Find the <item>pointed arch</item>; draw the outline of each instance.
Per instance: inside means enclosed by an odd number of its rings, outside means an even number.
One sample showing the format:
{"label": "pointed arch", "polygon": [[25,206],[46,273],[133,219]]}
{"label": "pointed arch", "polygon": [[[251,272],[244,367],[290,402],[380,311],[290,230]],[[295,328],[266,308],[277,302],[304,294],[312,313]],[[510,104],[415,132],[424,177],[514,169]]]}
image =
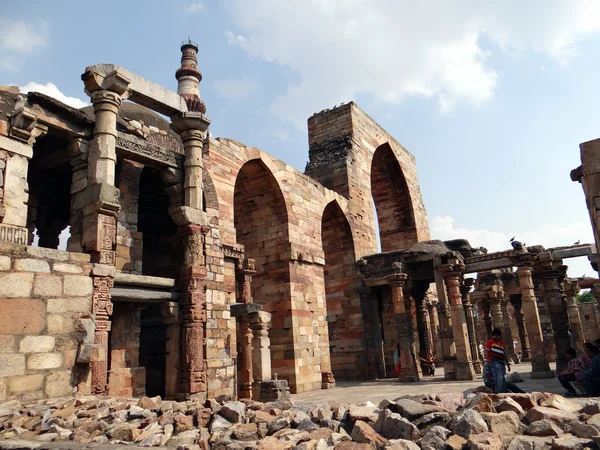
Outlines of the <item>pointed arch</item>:
{"label": "pointed arch", "polygon": [[218,215],[219,207],[219,202],[217,192],[211,176],[207,169],[203,167],[203,211],[208,212],[206,211],[212,210],[216,216]]}
{"label": "pointed arch", "polygon": [[356,269],[356,260],[354,243],[350,225],[339,204],[334,200],[327,205],[323,213],[321,225],[321,233],[323,250],[325,259],[324,274],[327,316],[332,371],[338,380],[360,379],[366,377],[366,357],[362,343],[363,329],[360,299],[355,289],[361,285],[360,278]]}
{"label": "pointed arch", "polygon": [[373,155],[371,166],[371,190],[376,210],[382,251],[386,252],[408,248],[418,242],[416,223],[410,194],[404,174],[395,153],[387,142],[377,148]]}

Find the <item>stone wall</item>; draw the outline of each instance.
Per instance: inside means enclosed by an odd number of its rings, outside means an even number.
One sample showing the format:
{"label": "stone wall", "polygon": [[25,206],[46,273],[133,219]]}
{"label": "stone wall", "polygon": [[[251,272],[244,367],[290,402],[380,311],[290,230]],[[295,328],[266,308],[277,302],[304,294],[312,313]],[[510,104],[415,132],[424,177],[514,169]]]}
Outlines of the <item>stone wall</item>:
{"label": "stone wall", "polygon": [[600,255],[600,139],[591,140],[580,144],[581,167],[572,171],[571,178],[575,181],[581,181],[594,234],[597,251]]}
{"label": "stone wall", "polygon": [[585,342],[594,342],[595,340],[600,338],[600,308],[597,302],[591,302],[589,303],[581,303],[578,305],[581,322],[584,333]]}
{"label": "stone wall", "polygon": [[142,274],[142,253],[143,249],[142,240],[142,235],[138,230],[138,215],[139,183],[141,174],[144,167],[140,163],[124,159],[119,161],[117,168],[116,181],[116,185],[120,191],[120,196],[119,200],[120,206],[118,221],[116,243],[116,270],[126,273]]}
{"label": "stone wall", "polygon": [[[79,373],[75,363],[78,346],[74,326],[77,318],[91,314],[92,280],[90,276],[89,255],[10,244],[0,242],[0,400],[8,398],[31,399],[71,395],[77,387],[78,380],[85,379],[85,367]],[[80,391],[86,392],[85,380],[78,387]]]}

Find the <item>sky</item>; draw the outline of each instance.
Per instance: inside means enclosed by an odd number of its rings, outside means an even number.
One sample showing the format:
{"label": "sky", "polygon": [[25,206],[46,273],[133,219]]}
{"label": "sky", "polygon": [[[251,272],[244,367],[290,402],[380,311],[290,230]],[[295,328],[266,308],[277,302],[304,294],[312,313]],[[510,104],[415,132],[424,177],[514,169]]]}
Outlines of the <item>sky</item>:
{"label": "sky", "polygon": [[[199,44],[199,67],[203,74],[201,94],[207,105],[212,135],[228,137],[263,150],[303,171],[308,158],[306,119],[315,112],[354,100],[416,157],[420,185],[434,239],[468,238],[473,246],[484,246],[490,251],[507,249],[512,236],[531,245],[555,246],[594,241],[581,185],[570,180],[569,172],[580,164],[579,143],[600,138],[600,2],[596,0],[477,0],[427,0],[420,2],[400,0],[285,0],[119,1],[85,2],[64,0],[60,2],[0,0],[0,84],[15,84],[26,90],[39,90],[77,107],[88,103],[80,77],[88,64],[114,63],[163,86],[176,90],[175,71],[180,63],[180,42],[190,37]],[[586,259],[568,261],[571,276],[594,275]]]}

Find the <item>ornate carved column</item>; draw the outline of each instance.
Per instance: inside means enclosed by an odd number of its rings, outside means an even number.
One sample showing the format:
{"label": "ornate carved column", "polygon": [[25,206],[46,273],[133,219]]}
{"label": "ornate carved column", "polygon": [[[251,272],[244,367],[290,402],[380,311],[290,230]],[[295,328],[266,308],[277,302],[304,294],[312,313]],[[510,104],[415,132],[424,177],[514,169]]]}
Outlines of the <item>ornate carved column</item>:
{"label": "ornate carved column", "polygon": [[270,341],[268,333],[271,323],[271,314],[263,311],[252,312],[248,316],[248,323],[253,335],[252,342],[252,360],[253,388],[253,399],[260,399],[260,382],[271,380],[271,368]]}
{"label": "ornate carved column", "polygon": [[501,286],[497,284],[491,287],[493,289],[487,292],[490,309],[490,313],[492,320],[492,325],[493,329],[497,328],[504,329],[504,319],[502,309],[502,302],[504,298],[504,293]]}
{"label": "ornate carved column", "polygon": [[522,311],[525,318],[525,327],[529,340],[531,351],[532,378],[551,378],[554,376],[551,370],[546,356],[544,352],[543,339],[536,298],[534,292],[534,288],[532,276],[531,264],[523,261],[517,271],[522,295]]}
{"label": "ornate carved column", "polygon": [[471,380],[475,379],[475,374],[473,366],[468,333],[460,288],[460,280],[464,272],[464,264],[459,263],[458,260],[454,260],[448,264],[442,267],[451,309],[452,322],[452,326],[454,333],[454,340],[456,347],[456,380]]}
{"label": "ornate carved column", "polygon": [[[252,358],[252,347],[253,333],[249,326],[248,312],[237,316],[238,354],[238,394],[239,398],[252,398],[253,369]],[[252,277],[255,272],[255,261],[251,259],[238,260],[239,299],[241,304],[249,305],[253,302],[251,288]]]}
{"label": "ornate carved column", "polygon": [[251,288],[252,280],[253,275],[256,273],[255,264],[255,260],[246,258],[243,260],[238,260],[238,267],[240,291],[240,303],[252,303],[253,301]]}
{"label": "ornate carved column", "polygon": [[513,340],[512,330],[510,324],[510,317],[508,307],[510,300],[510,294],[505,294],[501,304],[504,323],[503,339],[505,346],[505,351],[507,360],[512,362],[518,365],[519,362]]}
{"label": "ornate carved column", "polygon": [[521,361],[531,361],[531,353],[527,331],[525,324],[524,316],[522,312],[522,304],[519,300],[519,302],[514,302],[513,306],[515,310],[515,318],[517,322],[517,326],[519,331],[519,335],[522,349]]}
{"label": "ornate carved column", "polygon": [[542,280],[545,294],[553,330],[557,356],[556,361],[557,372],[565,369],[568,364],[565,353],[571,346],[568,330],[568,318],[566,309],[564,303],[564,298],[562,288],[562,283],[566,273],[566,267],[559,262],[550,262],[541,266],[542,271],[538,272]]}
{"label": "ornate carved column", "polygon": [[580,287],[577,279],[569,279],[564,281],[568,318],[575,348],[578,354],[583,354],[583,344],[585,341],[585,337],[583,329],[578,305],[576,301],[576,296],[580,291]]}
{"label": "ornate carved column", "polygon": [[401,272],[401,267],[400,263],[394,263],[394,267],[398,271],[386,279],[391,288],[393,309],[396,320],[398,332],[399,360],[402,369],[398,380],[408,382],[419,381],[421,377],[421,373],[420,364],[417,363],[417,358],[414,340],[414,336],[412,320],[410,313],[410,294],[404,295],[403,288],[407,279],[407,275]]}
{"label": "ornate carved column", "polygon": [[430,283],[412,282],[412,297],[415,301],[417,324],[419,344],[420,356],[424,358],[429,354],[433,354],[433,346],[430,338],[431,334],[431,325],[426,303],[427,291]]}
{"label": "ornate carved column", "polygon": [[482,310],[486,333],[486,338],[488,339],[492,337],[493,323],[491,313],[491,309],[489,299],[485,298],[482,301]]}
{"label": "ornate carved column", "polygon": [[443,354],[440,336],[440,329],[438,313],[437,309],[438,301],[437,299],[431,299],[427,304],[429,311],[432,339],[434,351],[435,361],[437,366],[442,365],[442,358]]}
{"label": "ornate carved column", "polygon": [[179,362],[180,345],[179,338],[180,334],[179,317],[179,304],[175,302],[165,302],[160,305],[160,309],[164,324],[166,325],[166,348],[167,354],[165,368],[165,397],[170,398],[176,397],[178,390],[179,370],[178,372]]}
{"label": "ornate carved column", "polygon": [[82,76],[87,91],[91,96],[95,114],[95,125],[92,140],[89,145],[88,160],[88,183],[90,191],[90,202],[84,209],[82,244],[84,250],[91,254],[93,286],[92,306],[96,324],[94,339],[96,346],[96,353],[90,362],[92,373],[92,391],[98,395],[107,391],[108,335],[111,328],[110,317],[112,313],[111,290],[114,284],[116,254],[115,256],[117,216],[119,209],[119,190],[114,186],[116,158],[116,123],[118,111],[122,101],[122,96],[126,96],[129,80],[122,74],[116,71],[104,76],[88,69]]}
{"label": "ornate carved column", "polygon": [[471,301],[470,291],[474,283],[474,278],[465,278],[461,286],[461,292],[466,321],[470,347],[474,370],[476,374],[482,374],[482,363],[480,359],[475,327],[473,308]]}

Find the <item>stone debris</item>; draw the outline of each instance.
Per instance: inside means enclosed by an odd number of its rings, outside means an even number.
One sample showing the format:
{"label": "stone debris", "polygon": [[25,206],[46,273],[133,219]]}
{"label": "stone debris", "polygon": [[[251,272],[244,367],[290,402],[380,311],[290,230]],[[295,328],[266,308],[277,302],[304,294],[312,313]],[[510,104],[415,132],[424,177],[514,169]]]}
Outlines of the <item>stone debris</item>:
{"label": "stone debris", "polygon": [[251,401],[166,401],[159,397],[135,399],[103,397],[66,397],[29,403],[13,400],[0,404],[0,449],[72,450],[89,449],[121,449],[135,447],[186,450],[479,450],[600,450],[600,403],[589,403],[583,406],[557,395],[539,393],[490,395],[479,393],[459,402],[454,397],[442,401],[427,395],[385,400],[377,407],[370,403],[358,405],[318,404],[295,404],[288,400],[276,404]]}

